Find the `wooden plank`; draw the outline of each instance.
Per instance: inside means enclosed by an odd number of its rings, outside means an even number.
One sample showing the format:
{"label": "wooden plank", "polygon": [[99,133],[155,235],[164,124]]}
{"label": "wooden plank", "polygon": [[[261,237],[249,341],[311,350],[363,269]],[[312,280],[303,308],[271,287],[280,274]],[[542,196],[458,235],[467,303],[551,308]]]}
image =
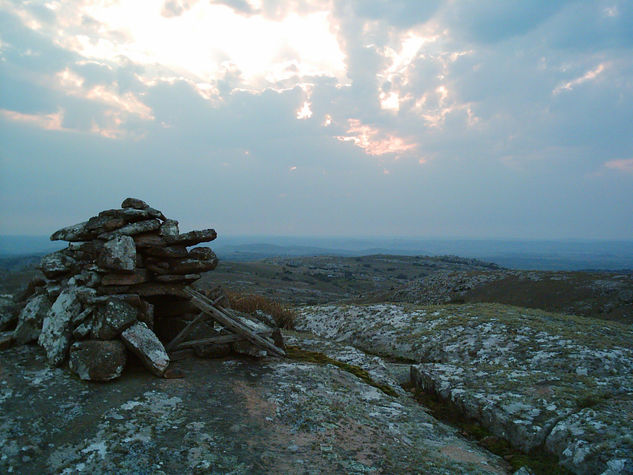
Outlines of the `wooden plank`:
{"label": "wooden plank", "polygon": [[203,312],[200,312],[198,316],[193,320],[187,324],[169,344],[165,347],[168,352],[173,349],[183,340],[184,340],[198,323],[209,318],[210,317]]}
{"label": "wooden plank", "polygon": [[248,328],[243,324],[212,305],[213,302],[198,292],[190,288],[186,288],[182,290],[192,297],[192,303],[204,312],[209,314],[218,322],[231,331],[240,335],[255,345],[279,356],[285,356],[285,352],[274,344],[270,339],[263,337]]}
{"label": "wooden plank", "polygon": [[[226,344],[233,343],[239,341],[246,340],[243,336],[235,334],[229,334],[227,335],[219,335],[214,337],[204,338],[205,339],[187,341],[179,344],[175,349],[175,351],[182,349],[193,347],[198,345],[213,344]],[[260,332],[259,335],[265,337],[269,337],[274,332],[270,331]]]}

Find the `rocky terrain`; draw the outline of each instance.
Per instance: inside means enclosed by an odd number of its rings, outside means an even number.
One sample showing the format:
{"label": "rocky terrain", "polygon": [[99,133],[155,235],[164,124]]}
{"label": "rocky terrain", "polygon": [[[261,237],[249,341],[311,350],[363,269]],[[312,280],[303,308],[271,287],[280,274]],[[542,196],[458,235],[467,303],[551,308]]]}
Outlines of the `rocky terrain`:
{"label": "rocky terrain", "polygon": [[[45,350],[33,344],[0,349],[0,473],[271,473],[556,473],[605,474],[633,473],[633,329],[630,325],[632,274],[513,271],[475,260],[452,257],[367,256],[350,258],[278,258],[246,263],[221,262],[213,273],[203,274],[195,286],[203,290],[222,282],[233,291],[257,293],[296,303],[296,331],[284,330],[287,358],[250,359],[239,356],[177,359],[163,379],[146,372],[133,352],[129,353],[126,372],[110,383],[87,383],[63,368],[50,366]],[[0,318],[14,311],[17,294],[0,296]],[[568,315],[583,313],[597,318]]]}
{"label": "rocky terrain", "polygon": [[297,327],[333,341],[343,342],[380,356],[411,360],[411,382],[420,392],[436,394],[466,416],[475,419],[492,433],[525,452],[541,448],[557,456],[563,466],[575,473],[633,473],[633,347],[633,330],[626,325],[495,304],[432,306],[411,306],[391,304],[372,305],[342,305],[307,307],[301,310]]}

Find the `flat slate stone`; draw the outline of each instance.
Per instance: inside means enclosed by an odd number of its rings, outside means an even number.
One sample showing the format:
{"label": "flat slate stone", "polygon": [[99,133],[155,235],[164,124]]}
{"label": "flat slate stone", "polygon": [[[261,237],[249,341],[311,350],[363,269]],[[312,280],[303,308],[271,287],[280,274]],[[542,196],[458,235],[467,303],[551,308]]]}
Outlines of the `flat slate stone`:
{"label": "flat slate stone", "polygon": [[73,242],[78,241],[86,241],[91,239],[95,236],[86,228],[87,222],[83,222],[74,225],[63,228],[53,233],[50,237],[50,241],[61,240]]}
{"label": "flat slate stone", "polygon": [[169,274],[190,274],[209,271],[215,269],[218,262],[217,257],[216,259],[206,260],[190,259],[176,260],[170,261]]}
{"label": "flat slate stone", "polygon": [[206,229],[204,230],[191,231],[186,233],[171,237],[166,240],[172,244],[178,244],[186,246],[191,246],[203,242],[208,242],[216,239],[217,235],[216,231],[213,229]]}
{"label": "flat slate stone", "polygon": [[136,268],[132,273],[110,273],[103,276],[101,280],[101,284],[105,286],[114,285],[131,285],[138,284],[149,281],[149,272],[145,269]]}
{"label": "flat slate stone", "polygon": [[122,373],[125,367],[127,356],[125,345],[120,341],[109,341],[88,340],[74,343],[70,349],[69,368],[83,380],[94,381],[109,381],[118,378]]}
{"label": "flat slate stone", "polygon": [[162,376],[169,365],[170,359],[163,345],[155,334],[142,322],[138,322],[122,332],[121,338],[130,351],[136,354],[141,360],[145,367],[157,376]]}
{"label": "flat slate stone", "polygon": [[157,230],[160,226],[160,222],[156,219],[150,219],[148,220],[138,221],[127,225],[114,231],[107,233],[103,233],[99,235],[100,239],[108,240],[117,235],[123,235],[132,236],[138,234],[149,232]]}
{"label": "flat slate stone", "polygon": [[137,247],[138,248],[159,247],[163,247],[167,245],[167,242],[160,236],[154,233],[146,233],[142,234],[138,234],[134,236],[134,240]]}
{"label": "flat slate stone", "polygon": [[154,257],[171,258],[180,258],[189,256],[187,250],[185,246],[177,245],[169,245],[171,246],[159,247],[149,247],[145,248],[140,251],[145,255]]}

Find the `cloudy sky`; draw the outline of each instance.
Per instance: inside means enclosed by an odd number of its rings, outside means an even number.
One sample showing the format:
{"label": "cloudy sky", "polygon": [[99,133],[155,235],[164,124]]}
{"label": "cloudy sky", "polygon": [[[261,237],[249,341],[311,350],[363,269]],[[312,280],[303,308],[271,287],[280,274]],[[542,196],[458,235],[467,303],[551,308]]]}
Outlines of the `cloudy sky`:
{"label": "cloudy sky", "polygon": [[140,197],[181,222],[181,230],[214,226],[220,235],[250,234],[324,236],[374,236],[633,239],[633,2],[625,0],[566,1],[270,0],[106,0],[46,1],[0,0],[0,234],[47,234],[60,227],[81,221],[102,209],[118,207],[125,196]]}

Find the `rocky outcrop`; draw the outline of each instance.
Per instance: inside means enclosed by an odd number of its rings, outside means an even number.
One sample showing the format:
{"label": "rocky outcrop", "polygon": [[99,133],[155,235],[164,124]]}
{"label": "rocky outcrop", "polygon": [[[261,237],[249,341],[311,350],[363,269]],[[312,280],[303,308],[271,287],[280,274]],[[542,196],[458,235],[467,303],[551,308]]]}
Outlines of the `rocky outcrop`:
{"label": "rocky outcrop", "polygon": [[[182,360],[171,365],[184,373],[187,379],[158,379],[142,373],[87,390],[85,384],[61,369],[47,367],[40,348],[24,346],[3,351],[0,362],[0,473],[226,473],[239,474],[274,473],[347,473],[504,474],[509,472],[506,462],[459,435],[458,431],[437,421],[411,398],[391,396],[368,384],[349,372],[332,365],[276,359],[255,362],[249,359]],[[329,345],[330,356],[351,354],[350,350]],[[385,374],[385,384],[398,385]],[[303,341],[293,340],[293,344],[303,346]]]}
{"label": "rocky outcrop", "polygon": [[620,324],[493,304],[422,307],[391,305],[309,307],[300,312],[296,327],[331,339],[347,342],[373,353],[417,361],[411,368],[411,378],[420,390],[437,394],[455,406],[465,415],[476,419],[496,435],[508,440],[516,447],[526,451],[542,446],[559,457],[561,464],[576,473],[601,473],[613,466],[629,467],[633,460],[633,440],[627,434],[633,433],[633,419],[625,416],[633,403],[633,332],[630,327]]}
{"label": "rocky outcrop", "polygon": [[[179,234],[177,221],[167,219],[162,212],[135,198],[126,198],[119,209],[105,210],[81,223],[61,229],[51,235],[51,240],[69,240],[69,247],[41,258],[40,268],[46,279],[31,284],[25,296],[14,333],[4,339],[6,345],[27,343],[36,339],[45,350],[50,364],[60,366],[67,360],[71,346],[73,357],[71,367],[83,380],[97,374],[96,380],[107,380],[119,376],[125,363],[125,347],[119,344],[121,339],[138,355],[152,373],[162,375],[170,361],[159,338],[152,332],[157,319],[159,328],[169,327],[162,320],[189,315],[186,304],[190,297],[182,289],[200,278],[200,273],[214,269],[218,261],[211,248],[197,248],[191,255],[186,247],[215,239],[217,233],[210,229]],[[6,317],[3,312],[0,330],[13,328],[16,316],[8,313]],[[105,363],[105,373],[101,374],[89,363],[87,354]],[[163,305],[178,309],[165,316],[160,310]],[[110,366],[104,352],[109,349],[115,352]],[[168,342],[174,334],[163,334]]]}

